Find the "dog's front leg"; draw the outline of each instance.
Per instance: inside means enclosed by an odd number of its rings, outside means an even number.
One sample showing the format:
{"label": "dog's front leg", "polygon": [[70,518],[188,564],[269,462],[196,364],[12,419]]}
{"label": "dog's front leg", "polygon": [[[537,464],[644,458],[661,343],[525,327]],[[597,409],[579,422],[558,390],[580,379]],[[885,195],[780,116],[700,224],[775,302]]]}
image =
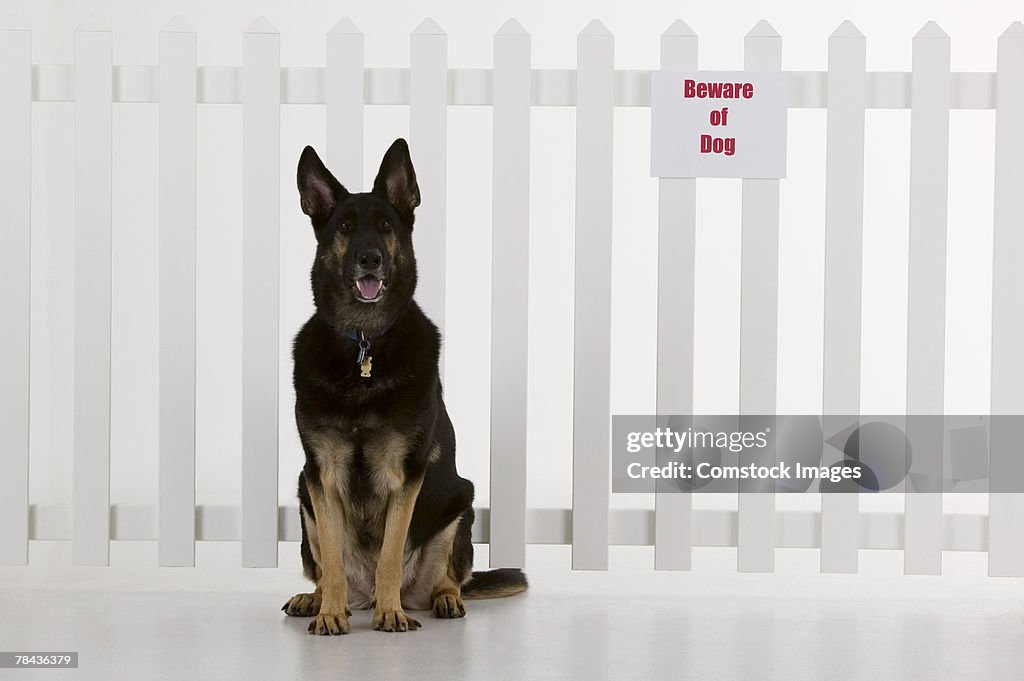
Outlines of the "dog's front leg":
{"label": "dog's front leg", "polygon": [[348,618],[351,613],[348,607],[348,587],[343,558],[345,523],[344,513],[335,477],[329,468],[321,469],[320,485],[309,485],[310,498],[314,509],[320,546],[320,580],[317,587],[323,594],[319,613],[309,625],[308,632],[321,635],[336,635],[349,633],[350,627]]}
{"label": "dog's front leg", "polygon": [[377,630],[392,632],[402,632],[420,628],[420,623],[403,612],[401,603],[402,567],[405,547],[414,507],[422,482],[421,478],[414,480],[407,480],[401,488],[390,493],[387,509],[384,537],[377,565],[375,581],[373,627]]}

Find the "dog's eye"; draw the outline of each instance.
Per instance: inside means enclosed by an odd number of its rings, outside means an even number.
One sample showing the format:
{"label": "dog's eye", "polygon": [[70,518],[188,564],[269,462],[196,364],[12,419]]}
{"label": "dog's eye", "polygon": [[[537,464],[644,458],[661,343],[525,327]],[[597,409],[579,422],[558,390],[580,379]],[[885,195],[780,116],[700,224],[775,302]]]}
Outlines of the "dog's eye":
{"label": "dog's eye", "polygon": [[339,223],[339,231],[345,233],[351,231],[352,227],[351,221],[344,220]]}
{"label": "dog's eye", "polygon": [[380,229],[383,231],[390,231],[392,227],[390,222],[385,219],[381,221],[380,225]]}

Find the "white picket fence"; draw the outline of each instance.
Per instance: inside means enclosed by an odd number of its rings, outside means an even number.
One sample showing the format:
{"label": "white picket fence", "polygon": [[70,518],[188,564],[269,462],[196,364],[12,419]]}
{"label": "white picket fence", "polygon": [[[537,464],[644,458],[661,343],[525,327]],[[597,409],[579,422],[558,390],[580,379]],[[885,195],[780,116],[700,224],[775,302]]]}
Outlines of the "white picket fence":
{"label": "white picket fence", "polygon": [[[493,306],[504,311],[492,321],[492,417],[490,508],[480,511],[474,538],[488,542],[493,565],[523,565],[527,543],[571,544],[574,569],[607,569],[609,544],[654,545],[657,570],[689,569],[694,546],[736,546],[741,571],[773,571],[776,548],[820,548],[822,572],[857,572],[859,548],[904,549],[906,573],[938,574],[943,550],[987,551],[991,575],[1024,576],[1024,495],[992,494],[989,516],[943,514],[941,495],[907,494],[905,513],[859,513],[857,495],[824,495],[820,512],[777,512],[770,494],[740,494],[738,511],[694,510],[690,494],[657,495],[655,510],[609,510],[609,467],[609,451],[613,108],[649,106],[650,71],[614,69],[614,37],[596,20],[579,33],[576,70],[532,69],[530,35],[512,19],[495,34],[493,69],[449,69],[446,34],[430,19],[412,33],[410,68],[364,68],[362,32],[344,19],[327,34],[327,67],[280,68],[280,35],[260,18],[244,32],[242,67],[196,66],[196,33],[177,18],[160,33],[159,66],[113,65],[111,31],[92,19],[76,30],[75,65],[32,64],[29,30],[9,20],[0,25],[0,320],[0,564],[26,564],[29,539],[71,539],[74,564],[106,565],[110,539],[159,540],[159,565],[193,565],[196,540],[241,540],[243,566],[275,566],[279,540],[297,540],[300,532],[294,508],[278,508],[278,314],[278,299],[281,105],[326,105],[328,163],[343,183],[361,186],[364,105],[409,105],[411,139],[423,193],[435,198],[417,214],[427,238],[417,245],[422,277],[418,296],[428,313],[443,325],[447,106],[488,106],[493,108],[493,249]],[[992,414],[1024,414],[1024,317],[1018,313],[1024,282],[1024,25],[1015,22],[999,39],[997,73],[951,73],[949,37],[931,22],[913,40],[913,72],[867,72],[864,36],[847,21],[830,38],[827,72],[788,72],[790,107],[827,109],[824,414],[859,413],[861,269],[866,109],[911,109],[910,264],[907,413],[942,413],[947,170],[949,109],[996,109]],[[154,506],[110,506],[110,466],[112,107],[113,102],[159,103],[160,408],[159,503]],[[196,110],[208,103],[241,104],[243,113],[243,481],[241,509],[195,505]],[[576,111],[575,381],[572,509],[526,509],[527,291],[531,107],[572,106]],[[28,504],[29,290],[31,103],[75,102],[75,302],[73,501],[71,509]],[[778,252],[779,180],[745,178],[742,183],[741,413],[775,413],[776,409],[776,336],[778,289]],[[661,179],[659,204],[658,413],[693,412],[696,179]],[[662,69],[697,70],[697,36],[680,20],[661,36]],[[781,71],[781,37],[763,21],[745,37],[745,69]]]}

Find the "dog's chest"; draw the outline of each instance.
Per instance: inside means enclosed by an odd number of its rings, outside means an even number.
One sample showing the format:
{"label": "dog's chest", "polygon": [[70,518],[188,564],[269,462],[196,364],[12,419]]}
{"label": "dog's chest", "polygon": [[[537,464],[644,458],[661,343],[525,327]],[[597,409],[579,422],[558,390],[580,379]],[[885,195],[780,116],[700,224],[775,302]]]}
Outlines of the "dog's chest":
{"label": "dog's chest", "polygon": [[405,461],[410,449],[412,438],[398,431],[384,428],[373,428],[357,424],[345,424],[346,428],[337,428],[324,437],[330,442],[322,442],[316,449],[321,471],[330,471],[327,477],[336,483],[345,512],[347,529],[362,545],[379,546],[383,533],[388,499],[391,493],[401,488],[405,482]]}
{"label": "dog's chest", "polygon": [[400,488],[405,483],[405,461],[414,440],[410,435],[394,429],[361,425],[360,422],[346,422],[314,437],[319,441],[313,444],[319,467],[330,471],[337,482],[343,499],[350,493],[362,492],[383,495]]}

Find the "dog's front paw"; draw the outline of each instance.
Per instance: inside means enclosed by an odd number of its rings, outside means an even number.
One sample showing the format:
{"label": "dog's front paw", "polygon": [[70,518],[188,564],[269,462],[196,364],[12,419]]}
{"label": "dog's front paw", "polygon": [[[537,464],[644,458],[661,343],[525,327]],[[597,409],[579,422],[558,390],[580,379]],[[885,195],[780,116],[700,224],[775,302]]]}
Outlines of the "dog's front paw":
{"label": "dog's front paw", "polygon": [[433,601],[432,609],[435,617],[440,618],[460,618],[465,616],[466,612],[463,600],[458,595],[444,594],[436,597]]}
{"label": "dog's front paw", "polygon": [[387,610],[379,608],[375,610],[373,618],[373,629],[388,632],[402,632],[415,630],[422,626],[417,620],[407,615],[400,608],[391,610]]}
{"label": "dog's front paw", "polygon": [[302,593],[294,595],[281,609],[289,616],[310,617],[318,614],[321,606],[321,596],[317,593]]}
{"label": "dog's front paw", "polygon": [[312,634],[323,635],[336,635],[347,634],[350,630],[350,626],[347,614],[328,614],[320,613],[316,617],[310,624],[307,631]]}

